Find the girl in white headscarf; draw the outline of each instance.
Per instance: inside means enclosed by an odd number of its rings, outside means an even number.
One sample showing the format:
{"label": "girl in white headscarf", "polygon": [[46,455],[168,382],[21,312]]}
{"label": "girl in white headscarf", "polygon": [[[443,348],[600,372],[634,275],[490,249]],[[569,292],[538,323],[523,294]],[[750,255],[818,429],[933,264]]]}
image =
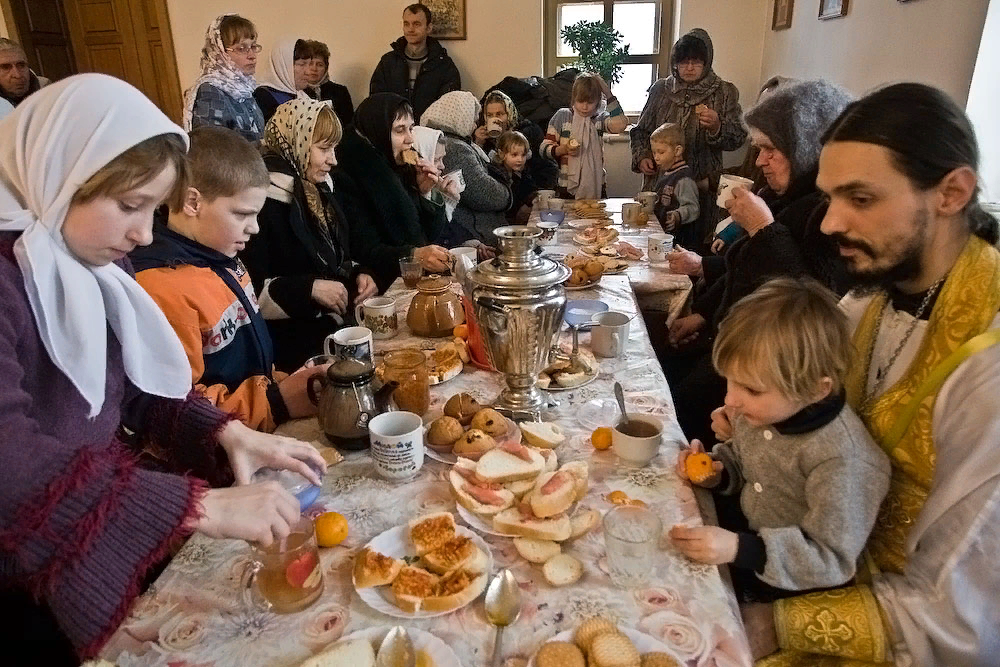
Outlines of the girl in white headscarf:
{"label": "girl in white headscarf", "polygon": [[313,50],[305,39],[283,39],[278,41],[272,50],[267,65],[267,70],[261,79],[261,85],[254,91],[254,97],[266,120],[270,120],[280,105],[294,99],[311,100],[306,91],[310,81],[312,55]]}
{"label": "girl in white headscarf", "polygon": [[254,77],[260,45],[256,43],[257,33],[254,23],[235,14],[222,14],[207,28],[201,61],[202,72],[195,84],[185,92],[183,124],[187,131],[203,125],[220,125],[237,131],[251,142],[256,142],[263,132],[265,120],[253,97],[256,84]]}
{"label": "girl in white headscarf", "polygon": [[[220,483],[226,480],[247,484],[253,472],[264,466],[294,469],[317,481],[324,464],[309,445],[252,431],[191,392],[191,372],[184,351],[163,314],[130,275],[126,253],[151,239],[153,211],[165,200],[183,195],[186,182],[186,135],[135,88],[118,79],[94,73],[70,77],[35,93],[0,123],[0,375],[7,380],[0,387],[0,467],[5,473],[0,489],[0,558],[4,563],[4,580],[20,588],[0,593],[0,604],[18,619],[30,617],[28,592],[33,592],[59,625],[50,632],[67,638],[82,659],[96,654],[124,616],[148,569],[167,556],[178,540],[197,530],[216,536],[269,542],[288,535],[299,514],[299,501],[276,486],[259,485],[207,490],[204,481],[140,468],[130,445],[155,454],[159,471],[171,468]],[[127,446],[118,434],[122,424],[135,434]]]}

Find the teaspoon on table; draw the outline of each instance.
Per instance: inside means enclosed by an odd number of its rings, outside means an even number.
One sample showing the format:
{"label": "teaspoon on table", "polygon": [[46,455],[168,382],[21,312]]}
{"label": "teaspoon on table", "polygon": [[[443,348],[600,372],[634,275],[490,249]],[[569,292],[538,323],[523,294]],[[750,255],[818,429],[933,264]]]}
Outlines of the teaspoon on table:
{"label": "teaspoon on table", "polygon": [[614,392],[622,414],[622,422],[620,428],[623,429],[628,426],[629,420],[626,409],[622,385],[617,380],[614,384]]}
{"label": "teaspoon on table", "polygon": [[494,577],[487,588],[484,605],[487,618],[491,624],[497,627],[492,662],[493,667],[499,667],[502,659],[501,649],[502,645],[502,636],[504,628],[512,624],[518,619],[521,608],[521,596],[518,584],[512,572],[508,569],[504,569]]}
{"label": "teaspoon on table", "polygon": [[376,667],[415,667],[416,658],[413,644],[405,628],[401,626],[394,626],[383,639],[378,651],[376,659]]}

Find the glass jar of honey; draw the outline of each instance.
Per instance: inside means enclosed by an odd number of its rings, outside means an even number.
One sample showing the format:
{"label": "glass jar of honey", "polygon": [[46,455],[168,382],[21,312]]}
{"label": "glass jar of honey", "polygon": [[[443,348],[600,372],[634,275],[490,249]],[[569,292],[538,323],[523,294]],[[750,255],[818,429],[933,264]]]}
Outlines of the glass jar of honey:
{"label": "glass jar of honey", "polygon": [[399,410],[411,412],[421,416],[428,410],[430,403],[430,385],[425,356],[421,350],[414,348],[407,348],[399,350],[386,352],[384,359],[384,382],[395,381],[398,385],[393,392],[393,399]]}

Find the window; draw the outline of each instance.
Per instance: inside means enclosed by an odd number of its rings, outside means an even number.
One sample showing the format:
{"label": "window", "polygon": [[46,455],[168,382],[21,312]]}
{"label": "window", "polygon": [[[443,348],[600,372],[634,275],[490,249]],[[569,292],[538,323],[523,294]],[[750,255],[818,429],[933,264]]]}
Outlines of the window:
{"label": "window", "polygon": [[666,75],[669,59],[672,0],[587,0],[572,2],[547,0],[544,26],[545,42],[545,69],[548,76],[576,60],[576,54],[561,38],[562,28],[581,21],[603,21],[610,24],[624,37],[623,43],[628,44],[630,56],[623,67],[621,80],[614,86],[614,92],[628,115],[637,117],[645,103],[649,86],[659,78]]}

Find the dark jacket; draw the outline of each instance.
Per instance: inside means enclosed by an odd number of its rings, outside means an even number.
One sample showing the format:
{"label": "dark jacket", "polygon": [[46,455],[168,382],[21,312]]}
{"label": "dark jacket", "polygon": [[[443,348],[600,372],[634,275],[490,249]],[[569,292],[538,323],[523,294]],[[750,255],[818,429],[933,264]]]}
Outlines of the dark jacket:
{"label": "dark jacket", "polygon": [[275,155],[267,155],[264,159],[273,180],[265,204],[258,216],[259,230],[240,255],[251,275],[275,348],[275,365],[280,370],[288,372],[299,368],[309,357],[321,353],[324,338],[338,329],[345,322],[312,299],[313,282],[318,279],[340,281],[346,286],[349,297],[348,313],[352,313],[357,289],[356,278],[362,271],[351,259],[346,219],[335,196],[320,187],[330,218],[330,239],[326,239],[308,206],[302,183],[287,160]]}
{"label": "dark jacket", "polygon": [[266,122],[255,99],[251,97],[237,100],[225,91],[207,82],[201,84],[197,90],[192,113],[192,130],[201,126],[222,126],[236,131],[252,143],[257,143],[262,138]]}
{"label": "dark jacket", "polygon": [[531,175],[526,165],[524,170],[520,173],[512,172],[503,165],[494,161],[489,164],[488,169],[490,175],[510,188],[512,199],[511,203],[506,212],[506,217],[509,222],[513,223],[516,219],[517,214],[522,206],[531,206],[539,188],[535,185]]}
{"label": "dark jacket", "polygon": [[443,203],[429,200],[421,196],[414,182],[404,181],[400,174],[376,148],[352,128],[348,128],[337,150],[340,165],[332,174],[335,185],[335,192],[344,211],[350,232],[351,255],[364,266],[371,267],[380,291],[384,291],[399,275],[398,260],[406,256],[415,248],[437,242],[448,223]]}
{"label": "dark jacket", "polygon": [[306,91],[311,97],[323,101],[330,101],[334,111],[342,126],[346,127],[353,122],[355,108],[349,90],[346,86],[330,81],[326,81],[317,89],[309,86]]}
{"label": "dark jacket", "polygon": [[405,37],[401,37],[391,44],[392,49],[383,55],[372,76],[370,83],[370,94],[382,92],[391,92],[405,97],[413,107],[415,119],[419,119],[428,106],[446,93],[461,89],[461,76],[455,64],[438,40],[431,37],[427,37],[427,58],[422,64],[412,91],[409,86],[409,71],[405,50],[407,43]]}
{"label": "dark jacket", "polygon": [[295,95],[266,86],[258,86],[252,95],[263,115],[265,122],[272,117],[279,106],[284,103],[296,99]]}
{"label": "dark jacket", "polygon": [[[556,162],[542,155],[541,146],[545,134],[544,130],[535,123],[523,118],[515,130],[521,132],[529,142],[531,156],[526,164],[524,174],[528,176],[536,189],[555,189],[558,183],[559,167]],[[484,151],[488,154],[495,149],[495,141],[488,138],[483,147]]]}
{"label": "dark jacket", "polygon": [[273,348],[271,338],[243,264],[168,228],[164,216],[159,213],[154,226],[154,240],[150,245],[136,248],[130,255],[140,283],[160,307],[183,344],[192,368],[193,382],[198,390],[222,410],[236,414],[252,429],[269,431],[288,418],[287,408],[273,377]]}

